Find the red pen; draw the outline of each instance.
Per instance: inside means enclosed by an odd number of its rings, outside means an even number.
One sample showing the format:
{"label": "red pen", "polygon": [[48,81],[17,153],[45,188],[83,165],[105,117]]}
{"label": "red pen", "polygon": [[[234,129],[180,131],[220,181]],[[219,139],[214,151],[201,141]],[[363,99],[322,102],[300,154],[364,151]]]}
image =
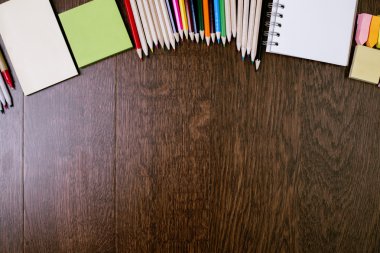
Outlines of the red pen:
{"label": "red pen", "polygon": [[13,90],[14,88],[14,86],[12,78],[7,64],[1,51],[0,49],[0,70],[6,84],[7,83]]}
{"label": "red pen", "polygon": [[124,0],[124,4],[126,9],[128,21],[132,32],[133,39],[135,43],[136,49],[136,51],[140,59],[142,59],[142,48],[138,33],[136,25],[134,18],[132,9],[130,4],[130,0]]}

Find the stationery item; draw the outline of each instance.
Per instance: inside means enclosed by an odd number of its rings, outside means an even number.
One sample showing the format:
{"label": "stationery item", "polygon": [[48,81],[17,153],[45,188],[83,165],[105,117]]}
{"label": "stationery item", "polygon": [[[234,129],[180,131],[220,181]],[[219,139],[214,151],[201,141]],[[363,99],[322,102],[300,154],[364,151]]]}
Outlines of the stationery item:
{"label": "stationery item", "polygon": [[242,54],[242,58],[244,61],[245,57],[246,51],[246,46],[248,35],[249,10],[249,0],[244,0],[244,7],[242,31],[241,48]]}
{"label": "stationery item", "polygon": [[155,6],[152,0],[147,0],[148,4],[149,4],[149,8],[151,12],[153,20],[154,26],[157,36],[159,42],[161,47],[164,49],[165,48],[165,44],[163,34],[161,30],[160,23],[157,15]]}
{"label": "stationery item", "polygon": [[3,93],[1,89],[0,90],[0,105],[3,105],[1,106],[7,109],[8,107],[6,100]]}
{"label": "stationery item", "polygon": [[3,78],[0,77],[0,89],[4,96],[5,100],[7,104],[7,105],[12,107],[13,105],[13,103],[9,92],[3,79]]}
{"label": "stationery item", "polygon": [[144,34],[148,45],[152,52],[153,52],[153,40],[151,35],[149,26],[145,12],[144,6],[143,5],[142,0],[136,0],[137,8],[138,11],[140,15],[140,19],[142,24]]}
{"label": "stationery item", "polygon": [[209,8],[210,25],[210,32],[211,40],[214,44],[215,42],[215,37],[216,39],[215,30],[215,26],[214,9],[214,0],[208,0]]}
{"label": "stationery item", "polygon": [[372,15],[364,13],[358,15],[357,25],[357,29],[356,33],[355,40],[358,45],[363,45],[367,42],[369,35],[369,29],[371,24],[372,16]]}
{"label": "stationery item", "polygon": [[169,36],[167,32],[167,30],[163,16],[163,14],[161,10],[160,4],[160,0],[152,0],[150,1],[154,2],[156,13],[157,14],[160,26],[160,29],[162,33],[164,39],[164,43],[165,43],[167,49],[170,50],[170,45]]}
{"label": "stationery item", "polygon": [[183,40],[183,27],[181,15],[179,4],[178,0],[172,0],[172,3],[174,11],[176,21],[179,32],[179,37],[180,35],[181,40]]}
{"label": "stationery item", "polygon": [[349,61],[352,38],[354,27],[354,21],[357,4],[357,0],[321,0],[312,2],[303,0],[275,0],[272,5],[271,17],[267,43],[267,52],[314,60],[338,65],[347,66]]}
{"label": "stationery item", "polygon": [[204,24],[204,20],[203,9],[202,0],[197,0],[197,7],[196,5],[197,12],[198,16],[197,14],[198,19],[199,29],[200,36],[202,41],[204,40],[204,35],[205,31]]}
{"label": "stationery item", "polygon": [[5,113],[4,110],[4,109],[1,103],[0,104],[0,111],[3,115]]}
{"label": "stationery item", "polygon": [[75,64],[71,56],[63,36],[49,0],[36,0],[32,1],[18,0],[11,0],[0,5],[0,32],[6,49],[18,79],[25,95],[29,95],[70,78],[78,74]]}
{"label": "stationery item", "polygon": [[380,76],[380,50],[375,49],[371,48],[365,46],[357,45],[355,51],[351,68],[350,74],[350,78],[370,83],[377,85],[379,84]]}
{"label": "stationery item", "polygon": [[178,44],[179,42],[179,34],[178,29],[175,22],[173,15],[174,9],[172,5],[171,5],[169,0],[166,0],[166,6],[169,18],[169,19],[173,33],[175,39]]}
{"label": "stationery item", "polygon": [[137,7],[136,0],[126,0],[130,2],[130,4],[137,29],[141,44],[143,52],[144,52],[145,56],[147,56],[149,55],[148,50],[148,46],[144,31],[140,17],[140,15]]}
{"label": "stationery item", "polygon": [[215,26],[215,30],[218,43],[220,43],[221,33],[221,24],[220,9],[220,5],[219,0],[214,0],[214,10]]}
{"label": "stationery item", "polygon": [[221,31],[221,37],[223,45],[225,46],[226,40],[226,24],[225,7],[225,0],[219,0],[220,11],[220,15]]}
{"label": "stationery item", "polygon": [[236,0],[230,0],[231,6],[230,10],[231,12],[231,25],[232,35],[235,39],[236,37],[237,31],[236,14]]}
{"label": "stationery item", "polygon": [[238,0],[238,4],[237,21],[237,29],[236,42],[237,50],[240,51],[241,49],[242,41],[243,23],[243,10],[244,0]]}
{"label": "stationery item", "polygon": [[231,42],[232,33],[231,22],[231,9],[230,11],[231,5],[230,0],[225,0],[225,11],[226,29],[226,33],[227,41],[230,42]]}
{"label": "stationery item", "polygon": [[209,0],[203,0],[203,6],[204,20],[205,34],[206,42],[209,47],[210,44],[210,39],[211,35],[210,28],[210,23],[209,6]]}
{"label": "stationery item", "polygon": [[196,42],[199,43],[199,29],[198,24],[199,26],[197,19],[197,12],[195,4],[195,0],[190,0],[190,8],[192,20],[192,26]]}
{"label": "stationery item", "polygon": [[145,14],[148,22],[148,27],[150,34],[152,37],[153,42],[156,47],[158,47],[158,39],[152,15],[149,5],[148,0],[142,0],[143,5]]}
{"label": "stationery item", "polygon": [[378,16],[373,16],[371,22],[368,39],[365,45],[371,48],[372,48],[377,44],[379,36],[380,22],[380,17]]}
{"label": "stationery item", "polygon": [[3,77],[5,81],[9,86],[10,87],[14,89],[13,79],[12,78],[9,69],[2,52],[0,48],[0,70]]}
{"label": "stationery item", "polygon": [[[247,55],[250,55],[252,50],[254,33],[255,24],[256,16],[256,0],[251,0],[249,17],[248,34],[247,41],[247,45],[246,52],[247,50]],[[242,49],[242,54],[243,58],[245,54],[245,50],[243,47]]]}
{"label": "stationery item", "polygon": [[169,40],[170,43],[173,49],[175,49],[175,41],[174,32],[172,29],[169,17],[168,10],[167,11],[165,0],[160,0],[162,16],[164,20],[165,25],[166,27]]}
{"label": "stationery item", "polygon": [[[258,43],[259,39],[260,27],[261,21],[261,17],[265,15],[265,13],[262,13],[262,10],[263,0],[257,0],[256,7],[256,13],[259,15],[255,15],[255,23],[253,37],[252,46],[251,59],[256,59],[257,53]],[[257,69],[259,68],[260,62],[258,62],[256,68]]]}
{"label": "stationery item", "polygon": [[113,0],[95,0],[62,13],[59,16],[68,41],[72,50],[75,59],[79,68],[81,68],[115,54],[126,50],[132,47],[130,39],[115,1]]}
{"label": "stationery item", "polygon": [[191,7],[190,4],[190,0],[185,0],[185,4],[187,17],[189,30],[189,35],[192,42],[194,39],[194,35],[193,18],[195,17],[192,17]]}
{"label": "stationery item", "polygon": [[380,49],[380,33],[379,31],[378,40],[378,41],[376,45],[376,48]]}
{"label": "stationery item", "polygon": [[184,32],[186,39],[188,39],[189,30],[188,26],[187,13],[185,5],[185,0],[179,0],[180,9],[181,13],[181,17],[183,26]]}
{"label": "stationery item", "polygon": [[129,0],[124,0],[124,5],[126,10],[128,22],[132,33],[132,35],[136,49],[136,51],[140,59],[142,59],[142,49],[140,40],[137,29],[135,21],[133,15],[132,8],[131,8]]}
{"label": "stationery item", "polygon": [[[258,22],[261,24],[257,25],[259,28],[256,27],[256,24],[254,29],[258,29],[259,30],[258,34],[258,38],[256,41],[255,37],[256,35],[254,34],[253,44],[252,49],[251,56],[252,64],[255,60],[255,64],[256,72],[259,68],[261,63],[265,45],[266,32],[265,31],[265,22],[257,18],[258,14],[259,16],[264,17],[268,12],[269,5],[269,1],[267,0],[262,1],[261,14],[257,13],[256,15],[256,19],[255,23]],[[258,43],[257,41],[259,41],[259,45]],[[256,11],[258,11],[257,8]]]}

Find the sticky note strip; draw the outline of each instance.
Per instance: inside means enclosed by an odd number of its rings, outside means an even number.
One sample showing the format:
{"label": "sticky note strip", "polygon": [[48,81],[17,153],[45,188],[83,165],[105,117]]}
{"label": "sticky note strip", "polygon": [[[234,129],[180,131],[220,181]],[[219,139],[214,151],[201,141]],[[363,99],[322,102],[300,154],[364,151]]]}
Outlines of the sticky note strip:
{"label": "sticky note strip", "polygon": [[380,17],[378,16],[373,16],[371,22],[369,34],[369,36],[366,44],[367,46],[372,48],[377,44],[379,36],[380,24]]}
{"label": "sticky note strip", "polygon": [[372,15],[364,13],[358,15],[357,26],[357,28],[355,40],[358,45],[363,45],[367,42],[369,35],[369,31],[371,23],[372,17]]}
{"label": "sticky note strip", "polygon": [[356,46],[352,65],[350,73],[350,78],[366,82],[371,83],[376,85],[379,84],[380,78],[380,50],[358,45]]}
{"label": "sticky note strip", "polygon": [[378,41],[376,47],[380,49],[380,32],[379,30],[379,34]]}
{"label": "sticky note strip", "polygon": [[62,25],[79,68],[83,67],[133,47],[115,0],[94,0],[75,8],[59,14]]}

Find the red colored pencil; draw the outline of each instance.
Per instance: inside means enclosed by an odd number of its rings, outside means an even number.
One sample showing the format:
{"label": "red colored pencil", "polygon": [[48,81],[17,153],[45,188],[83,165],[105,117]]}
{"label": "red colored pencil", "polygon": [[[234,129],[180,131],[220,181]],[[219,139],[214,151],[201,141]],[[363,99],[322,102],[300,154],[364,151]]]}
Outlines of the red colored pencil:
{"label": "red colored pencil", "polygon": [[130,4],[130,0],[124,0],[124,4],[126,9],[128,21],[132,32],[132,36],[135,43],[136,49],[136,51],[140,59],[142,59],[142,48],[139,36],[134,18],[132,9]]}

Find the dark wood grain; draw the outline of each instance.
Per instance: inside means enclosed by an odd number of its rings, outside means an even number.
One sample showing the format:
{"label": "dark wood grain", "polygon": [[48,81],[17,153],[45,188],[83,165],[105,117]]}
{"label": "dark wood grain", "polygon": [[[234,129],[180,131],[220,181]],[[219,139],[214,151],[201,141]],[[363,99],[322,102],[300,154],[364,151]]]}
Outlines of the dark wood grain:
{"label": "dark wood grain", "polygon": [[[241,61],[233,43],[225,48],[185,43],[172,52],[157,49],[152,56],[140,63],[134,51],[126,52],[84,69],[80,76],[24,99],[19,89],[15,92],[16,107],[0,119],[0,141],[8,149],[0,148],[0,252],[201,252],[214,253],[279,252],[380,252],[380,116],[380,91],[376,87],[347,79],[347,68],[266,53],[261,72],[255,72],[251,64]],[[359,0],[359,12],[380,13],[380,2],[376,0]],[[52,1],[58,12],[80,5],[86,0]]]}
{"label": "dark wood grain", "polygon": [[[23,95],[20,87],[17,83],[16,90],[10,91],[15,107],[8,109],[4,115],[0,115],[0,252],[18,253],[23,251],[23,109]],[[2,43],[0,43],[2,48],[4,48]]]}
{"label": "dark wood grain", "polygon": [[[68,81],[25,98],[25,248],[25,252],[103,252],[115,252],[115,220],[114,175],[115,165],[114,146],[115,90],[114,86],[115,72],[115,59],[110,59],[81,70],[81,75]],[[59,11],[74,7],[86,1],[77,2],[71,1],[55,1],[55,8]]]}

